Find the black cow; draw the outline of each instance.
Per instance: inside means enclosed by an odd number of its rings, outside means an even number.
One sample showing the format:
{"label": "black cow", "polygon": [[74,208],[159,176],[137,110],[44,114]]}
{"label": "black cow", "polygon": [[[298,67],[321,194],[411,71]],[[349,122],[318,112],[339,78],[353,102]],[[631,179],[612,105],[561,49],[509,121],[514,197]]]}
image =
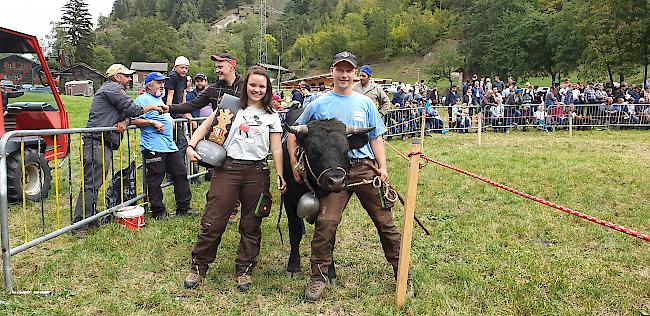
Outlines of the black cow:
{"label": "black cow", "polygon": [[[305,167],[311,187],[315,189],[318,196],[325,196],[331,192],[339,192],[346,187],[346,172],[350,168],[350,163],[346,153],[351,149],[361,148],[369,141],[367,134],[372,128],[349,127],[335,119],[313,121],[301,126],[291,126],[302,113],[302,109],[296,109],[289,113],[285,122],[290,132],[296,135],[298,142],[305,152]],[[286,141],[283,145],[284,153],[284,176],[287,183],[287,191],[282,195],[289,223],[289,234],[291,250],[287,266],[287,272],[290,277],[295,273],[301,271],[300,262],[299,246],[304,232],[304,222],[297,214],[297,206],[299,198],[310,189],[305,185],[298,183],[294,180],[286,146]],[[331,283],[336,281],[336,271],[334,261],[327,272]]]}

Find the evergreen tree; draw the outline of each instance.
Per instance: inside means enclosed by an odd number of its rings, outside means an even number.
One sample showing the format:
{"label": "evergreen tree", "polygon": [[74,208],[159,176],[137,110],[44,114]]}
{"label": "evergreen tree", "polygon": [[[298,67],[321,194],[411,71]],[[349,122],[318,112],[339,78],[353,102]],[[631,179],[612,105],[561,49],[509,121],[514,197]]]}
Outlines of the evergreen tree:
{"label": "evergreen tree", "polygon": [[93,47],[95,39],[91,17],[86,4],[83,0],[71,0],[63,6],[63,13],[61,19],[61,25],[66,32],[65,41],[76,49],[72,58],[76,62],[83,62],[89,64],[93,62]]}
{"label": "evergreen tree", "polygon": [[113,4],[113,6],[111,14],[111,18],[114,20],[122,19],[123,20],[128,18],[132,16],[130,13],[130,5],[129,0],[115,0]]}

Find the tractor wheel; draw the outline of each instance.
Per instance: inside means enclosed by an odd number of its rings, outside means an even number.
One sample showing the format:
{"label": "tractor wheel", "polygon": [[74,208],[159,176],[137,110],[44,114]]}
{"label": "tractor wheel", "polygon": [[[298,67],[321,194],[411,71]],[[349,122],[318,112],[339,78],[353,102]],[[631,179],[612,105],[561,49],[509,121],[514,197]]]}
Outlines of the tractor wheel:
{"label": "tractor wheel", "polygon": [[[34,149],[26,148],[24,161],[25,165],[25,196],[27,200],[36,201],[47,198],[51,185],[51,170],[46,160]],[[23,187],[21,153],[17,151],[10,154],[7,159],[7,193],[10,201],[22,201]]]}

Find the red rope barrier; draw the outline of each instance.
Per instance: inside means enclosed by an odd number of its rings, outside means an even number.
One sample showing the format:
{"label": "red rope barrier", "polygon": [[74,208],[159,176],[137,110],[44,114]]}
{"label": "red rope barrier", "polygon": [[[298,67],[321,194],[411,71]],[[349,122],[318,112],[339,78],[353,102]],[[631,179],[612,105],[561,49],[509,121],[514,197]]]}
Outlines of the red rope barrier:
{"label": "red rope barrier", "polygon": [[578,217],[601,225],[643,240],[650,243],[650,236],[634,230],[606,221],[600,219],[571,209],[543,199],[526,193],[509,187],[486,178],[450,165],[430,158],[423,154],[420,156],[425,160],[455,171],[466,175],[504,190],[553,208]]}

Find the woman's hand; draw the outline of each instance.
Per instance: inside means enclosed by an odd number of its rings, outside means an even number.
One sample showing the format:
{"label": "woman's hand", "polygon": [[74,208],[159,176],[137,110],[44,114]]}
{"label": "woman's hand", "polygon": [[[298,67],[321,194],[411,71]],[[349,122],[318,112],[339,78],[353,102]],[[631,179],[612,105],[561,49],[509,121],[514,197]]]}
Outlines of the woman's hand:
{"label": "woman's hand", "polygon": [[286,183],[282,176],[280,175],[278,175],[277,183],[277,187],[278,189],[281,193],[285,193],[287,188]]}
{"label": "woman's hand", "polygon": [[188,146],[186,149],[186,154],[189,158],[191,162],[197,162],[201,160],[201,156],[196,152],[192,146]]}

